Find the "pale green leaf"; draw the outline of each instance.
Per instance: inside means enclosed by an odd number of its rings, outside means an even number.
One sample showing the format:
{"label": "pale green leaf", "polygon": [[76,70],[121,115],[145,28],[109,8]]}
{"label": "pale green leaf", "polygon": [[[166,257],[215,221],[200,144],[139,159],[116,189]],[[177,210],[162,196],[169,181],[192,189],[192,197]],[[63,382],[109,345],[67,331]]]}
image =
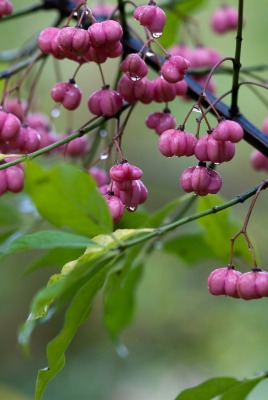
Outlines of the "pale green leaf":
{"label": "pale green leaf", "polygon": [[230,389],[223,394],[220,398],[220,400],[245,400],[247,396],[255,387],[258,383],[267,378],[266,374],[250,379],[246,379],[240,382],[240,384]]}
{"label": "pale green leaf", "polygon": [[58,165],[47,170],[42,169],[37,163],[31,162],[27,164],[26,172],[27,176],[26,189],[32,199],[40,214],[51,223],[58,227],[69,228],[83,235],[92,236],[102,233],[107,233],[112,231],[112,222],[110,213],[107,204],[97,189],[95,180],[87,173],[73,166],[66,164]]}

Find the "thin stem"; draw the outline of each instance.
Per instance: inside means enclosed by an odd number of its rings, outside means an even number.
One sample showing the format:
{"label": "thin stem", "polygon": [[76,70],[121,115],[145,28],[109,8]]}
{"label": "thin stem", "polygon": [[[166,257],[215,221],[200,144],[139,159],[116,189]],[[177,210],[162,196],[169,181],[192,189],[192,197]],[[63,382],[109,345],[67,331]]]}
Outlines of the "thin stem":
{"label": "thin stem", "polygon": [[218,206],[215,206],[209,209],[178,220],[159,228],[155,229],[151,232],[141,237],[130,240],[128,240],[124,243],[124,247],[127,248],[138,244],[146,241],[155,237],[158,237],[181,226],[209,215],[214,214],[228,208],[233,206],[239,203],[243,203],[245,201],[249,198],[255,195],[258,190],[264,190],[268,184],[268,180],[266,180],[257,186],[227,202]]}
{"label": "thin stem", "polygon": [[243,10],[244,0],[239,0],[238,13],[238,23],[237,30],[236,43],[235,56],[233,66],[234,70],[233,74],[232,91],[232,95],[230,111],[232,115],[237,115],[239,111],[238,104],[239,79],[240,72],[241,66],[241,53],[242,43],[243,37],[242,39],[243,23]]}
{"label": "thin stem", "polygon": [[3,22],[7,22],[13,19],[27,15],[37,11],[43,10],[44,8],[44,4],[36,4],[24,8],[20,10],[14,11],[13,12],[13,13],[6,17],[1,19],[1,25]]}

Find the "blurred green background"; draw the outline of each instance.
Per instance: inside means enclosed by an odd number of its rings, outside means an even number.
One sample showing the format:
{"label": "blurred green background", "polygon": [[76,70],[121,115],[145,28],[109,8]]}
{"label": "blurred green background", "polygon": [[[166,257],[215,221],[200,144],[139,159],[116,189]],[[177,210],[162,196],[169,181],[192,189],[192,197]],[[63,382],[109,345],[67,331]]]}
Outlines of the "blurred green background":
{"label": "blurred green background", "polygon": [[[163,253],[159,248],[152,255],[146,265],[144,276],[137,293],[137,307],[134,321],[121,338],[128,351],[128,356],[123,359],[119,356],[103,327],[101,315],[102,305],[101,294],[97,299],[92,317],[79,331],[67,353],[67,366],[50,384],[43,400],[109,400],[172,400],[182,390],[212,376],[227,375],[243,378],[268,369],[268,351],[267,347],[268,327],[267,299],[249,302],[222,297],[211,297],[206,288],[207,275],[220,264],[212,260],[188,267],[177,258]],[[29,400],[34,398],[34,388],[37,370],[46,366],[45,345],[61,328],[62,316],[46,325],[38,327],[33,335],[31,360],[26,359],[19,350],[16,339],[18,327],[27,316],[31,298],[55,270],[51,268],[39,270],[31,274],[25,274],[25,268],[38,254],[25,253],[19,256],[11,256],[0,262],[0,400]],[[124,150],[128,160],[142,168],[144,172],[144,181],[150,191],[147,210],[155,210],[170,200],[181,195],[179,184],[180,173],[191,164],[191,160],[165,159],[158,153],[156,136],[144,126],[144,119],[149,112],[162,109],[160,105],[155,104],[147,106],[139,106],[131,118],[126,134]],[[267,63],[266,39],[268,0],[260,0],[256,2],[245,1],[246,24],[244,34],[242,61],[243,66]],[[259,183],[267,175],[254,172],[249,163],[250,146],[246,143],[239,143],[235,160],[220,167],[219,171],[223,178],[222,195],[229,199]],[[41,13],[0,24],[0,48],[6,49],[19,47],[38,31],[50,25],[56,15],[52,12],[47,14]],[[233,56],[235,44],[235,33],[219,36],[213,35],[209,28],[208,19],[212,11],[220,5],[220,1],[207,1],[205,7],[197,10],[193,16],[198,22],[203,43],[219,50],[223,56]],[[96,64],[82,67],[77,79],[85,94],[84,104],[72,120],[63,112],[55,124],[59,130],[71,125],[78,126],[87,120],[86,95],[101,85]],[[268,263],[267,246],[267,192],[260,196],[250,222],[250,231],[257,246],[261,267],[265,270]],[[241,90],[239,101],[241,112],[259,127],[268,113],[266,108],[245,85]],[[49,62],[38,87],[40,108],[49,113],[53,107],[48,91],[56,81],[53,64]],[[248,396],[249,400],[264,400],[268,398],[268,382],[263,382]],[[178,101],[170,106],[180,124],[191,103]],[[221,94],[231,85],[231,77],[216,75],[217,94]],[[112,84],[117,63],[114,59],[104,65],[104,74]],[[64,81],[71,77],[75,69],[72,63],[62,63],[61,72]],[[242,220],[246,214],[249,203],[233,207],[233,213]],[[15,10],[35,2],[14,0]],[[19,200],[7,195],[1,200],[8,203]],[[194,129],[195,113],[186,129]],[[240,267],[244,272],[252,266],[241,263]],[[222,246],[229,246],[229,237]],[[261,94],[267,98],[266,92],[262,89]]]}

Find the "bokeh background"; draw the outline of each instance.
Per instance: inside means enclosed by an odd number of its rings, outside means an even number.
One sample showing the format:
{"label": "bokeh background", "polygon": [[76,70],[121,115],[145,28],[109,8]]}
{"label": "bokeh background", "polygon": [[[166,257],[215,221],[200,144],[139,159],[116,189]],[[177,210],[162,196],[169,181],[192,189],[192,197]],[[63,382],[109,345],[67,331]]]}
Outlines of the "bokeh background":
{"label": "bokeh background", "polygon": [[[79,331],[67,352],[67,363],[65,369],[49,385],[43,400],[109,400],[173,400],[181,390],[214,376],[250,377],[257,373],[268,369],[268,350],[267,346],[268,326],[267,299],[249,302],[222,297],[211,297],[206,288],[207,275],[220,264],[212,260],[189,266],[184,265],[181,260],[156,249],[147,262],[143,278],[137,292],[137,306],[133,324],[123,333],[122,342],[128,351],[128,357],[120,357],[104,329],[101,316],[102,308],[101,294],[97,298],[92,317]],[[37,370],[46,366],[45,345],[59,330],[63,321],[62,316],[45,326],[38,327],[33,335],[31,359],[24,358],[17,344],[17,329],[27,316],[31,298],[55,270],[48,267],[29,274],[25,273],[27,265],[40,253],[24,253],[17,256],[11,256],[0,262],[0,398],[4,400],[30,400],[34,398],[34,388]],[[143,169],[145,182],[149,189],[150,196],[145,208],[155,210],[181,194],[178,183],[180,174],[192,161],[165,159],[157,151],[157,139],[154,133],[145,128],[144,119],[149,112],[161,110],[161,106],[155,105],[140,106],[132,116],[127,130],[124,149],[129,160]],[[268,1],[263,0],[257,2],[245,1],[245,25],[242,58],[243,66],[267,64],[267,51],[266,46]],[[249,162],[250,146],[243,142],[238,145],[236,159],[219,168],[224,181],[221,195],[229,199],[259,183],[266,175],[252,170]],[[44,13],[40,12],[8,23],[0,22],[0,49],[18,48],[38,31],[53,23],[55,17],[54,12]],[[193,14],[201,33],[201,41],[207,46],[215,47],[224,56],[233,56],[235,47],[235,32],[218,37],[210,31],[208,20],[212,11],[220,5],[220,1],[209,0]],[[258,250],[260,266],[265,270],[268,264],[267,245],[267,193],[263,192],[259,198],[250,221],[250,231]],[[80,111],[71,119],[63,111],[55,124],[59,131],[71,125],[77,126],[87,120],[86,93],[98,89],[101,83],[97,66],[91,65],[82,67],[77,80],[85,92],[85,99]],[[260,128],[264,118],[268,116],[268,109],[245,85],[241,90],[239,101],[241,112]],[[55,65],[49,62],[38,85],[39,96],[36,100],[44,111],[49,113],[53,107],[48,90],[56,82]],[[249,395],[248,400],[265,400],[268,396],[268,382],[263,382]],[[170,106],[178,121],[182,121],[191,103],[178,101]],[[215,79],[219,96],[230,87],[232,77],[217,75]],[[61,62],[60,73],[65,81],[74,73],[74,65]],[[104,74],[111,83],[115,74],[116,60],[104,65]],[[1,201],[25,206],[26,198],[6,195]],[[232,212],[242,220],[246,214],[249,202],[234,207]],[[35,2],[14,0],[15,10],[30,5]],[[196,114],[190,117],[188,129],[194,129]],[[242,270],[250,269],[250,265],[241,264]],[[228,236],[222,246],[229,246]],[[267,93],[262,89],[261,94],[267,99]]]}

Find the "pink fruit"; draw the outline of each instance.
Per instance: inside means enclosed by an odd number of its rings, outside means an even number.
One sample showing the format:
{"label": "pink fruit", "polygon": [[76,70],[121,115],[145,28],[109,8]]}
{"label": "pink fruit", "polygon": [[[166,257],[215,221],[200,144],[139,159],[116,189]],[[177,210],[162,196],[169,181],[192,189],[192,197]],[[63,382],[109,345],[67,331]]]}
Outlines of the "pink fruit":
{"label": "pink fruit", "polygon": [[13,4],[8,0],[1,0],[0,3],[0,18],[5,15],[9,15],[12,14],[13,10]]}
{"label": "pink fruit", "polygon": [[257,299],[263,297],[268,297],[268,274],[266,271],[262,271],[256,268],[250,272],[246,273],[239,277],[237,284],[237,290],[240,297],[246,300]]}
{"label": "pink fruit", "polygon": [[133,54],[129,54],[122,62],[120,66],[121,71],[125,73],[131,80],[135,81],[139,80],[147,75],[148,71],[148,68],[145,62],[138,53],[134,53]]}
{"label": "pink fruit", "polygon": [[52,99],[56,102],[62,103],[63,107],[69,110],[74,110],[78,108],[81,102],[82,97],[82,93],[80,89],[75,83],[72,79],[68,82],[60,82],[54,85],[54,86],[51,90],[51,95]]}
{"label": "pink fruit", "polygon": [[236,298],[240,298],[237,290],[237,284],[238,280],[243,275],[238,271],[234,270],[233,267],[223,267],[212,271],[208,278],[208,289],[210,293],[217,296],[220,295],[225,295]]}
{"label": "pink fruit", "polygon": [[133,15],[135,19],[139,21],[141,25],[147,28],[155,38],[157,38],[161,36],[163,32],[166,20],[166,16],[163,10],[157,6],[153,4],[148,4],[150,5],[140,6],[136,8]]}
{"label": "pink fruit", "polygon": [[227,141],[222,141],[214,140],[211,134],[208,134],[198,139],[194,149],[194,153],[196,157],[199,161],[210,161],[214,163],[221,163],[229,161],[234,157],[235,151],[235,146],[233,142]]}
{"label": "pink fruit", "polygon": [[70,53],[74,53],[75,55],[82,56],[86,54],[89,49],[90,45],[89,35],[88,31],[77,27],[65,26],[58,32],[57,41],[63,52]]}
{"label": "pink fruit", "polygon": [[132,81],[125,75],[120,78],[118,82],[117,89],[120,94],[128,103],[132,104],[139,101],[145,104],[149,104],[153,99],[153,85],[151,81],[145,77],[137,81]]}
{"label": "pink fruit", "polygon": [[154,112],[148,115],[145,122],[146,122],[146,126],[151,129],[154,129],[157,134],[160,135],[166,130],[175,128],[176,124],[176,120],[174,116],[169,112],[163,111],[165,112]]}
{"label": "pink fruit", "polygon": [[230,141],[234,143],[238,142],[243,138],[244,134],[242,127],[236,122],[231,120],[224,120],[219,122],[219,123],[214,129],[211,135],[215,140],[226,141]]}
{"label": "pink fruit", "polygon": [[96,115],[101,116],[101,115],[109,117],[114,116],[119,112],[122,107],[123,103],[123,99],[120,94],[116,90],[105,88],[94,92],[90,95],[88,102],[88,107],[92,114]]}
{"label": "pink fruit", "polygon": [[190,62],[186,59],[180,56],[169,56],[164,63],[161,68],[161,74],[164,79],[168,82],[171,83],[175,83],[179,81],[183,80],[185,73],[189,67],[190,66]]}
{"label": "pink fruit", "polygon": [[190,156],[194,154],[194,150],[197,140],[195,136],[185,131],[177,129],[170,129],[165,131],[160,135],[158,144],[159,150],[164,156],[168,157],[172,157],[173,155],[180,156]]}
{"label": "pink fruit", "polygon": [[222,180],[219,174],[215,171],[201,164],[196,167],[190,167],[185,170],[182,174],[180,179],[180,183],[182,188],[185,192],[193,192],[200,196],[204,196],[208,194],[216,194],[220,189],[222,185]]}
{"label": "pink fruit", "polygon": [[60,29],[56,27],[49,27],[45,29],[39,34],[38,41],[38,46],[40,50],[44,53],[48,54],[52,54],[53,53],[52,42],[53,40],[57,35],[60,31]]}
{"label": "pink fruit", "polygon": [[7,141],[13,139],[19,132],[21,125],[20,121],[14,114],[3,111],[0,110],[0,140],[5,141]]}
{"label": "pink fruit", "polygon": [[265,171],[263,172],[268,172],[268,157],[267,157],[262,153],[259,151],[255,149],[251,154],[250,156],[250,160],[252,167],[256,170]]}
{"label": "pink fruit", "polygon": [[123,215],[124,210],[124,206],[122,202],[119,197],[115,196],[116,195],[105,194],[104,197],[108,206],[110,210],[111,215],[114,223],[118,223],[121,219]]}
{"label": "pink fruit", "polygon": [[107,20],[102,22],[97,22],[91,25],[88,29],[89,34],[90,38],[90,42],[93,47],[96,48],[112,43],[119,42],[123,34],[123,31],[121,26],[117,21],[111,20]]}
{"label": "pink fruit", "polygon": [[132,184],[132,181],[137,180],[141,178],[143,173],[141,169],[126,162],[123,162],[123,163],[116,165],[111,168],[109,173],[111,180],[113,180],[115,185],[118,189],[122,191],[126,191],[130,189]]}
{"label": "pink fruit", "polygon": [[17,193],[23,190],[24,184],[24,174],[23,170],[20,167],[16,166],[11,166],[6,169],[7,189],[7,190],[12,192]]}
{"label": "pink fruit", "polygon": [[211,17],[210,24],[211,28],[215,33],[220,34],[233,30],[236,30],[238,22],[238,11],[236,8],[228,7],[224,5],[214,12]]}
{"label": "pink fruit", "polygon": [[107,184],[109,180],[109,177],[107,173],[104,169],[97,167],[93,166],[95,167],[91,167],[88,171],[91,176],[96,180],[98,187],[100,187]]}

